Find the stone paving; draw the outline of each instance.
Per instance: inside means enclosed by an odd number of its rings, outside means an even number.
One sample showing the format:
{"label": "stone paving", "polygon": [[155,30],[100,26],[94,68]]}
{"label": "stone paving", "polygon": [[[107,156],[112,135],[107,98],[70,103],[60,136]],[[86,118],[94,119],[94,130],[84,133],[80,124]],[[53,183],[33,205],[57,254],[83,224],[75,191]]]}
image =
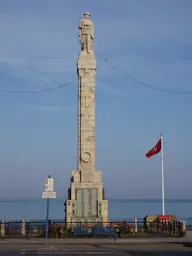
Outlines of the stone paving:
{"label": "stone paving", "polygon": [[[8,255],[52,255],[73,255],[80,254],[78,255],[95,254],[108,254],[137,256],[158,255],[167,256],[171,255],[170,252],[180,256],[185,255],[192,255],[192,233],[191,231],[186,233],[186,237],[180,238],[151,238],[147,239],[141,238],[121,239],[117,239],[115,244],[114,239],[110,238],[90,238],[68,239],[48,239],[47,243],[44,239],[0,239],[0,256],[6,256],[8,252],[13,254]],[[191,245],[190,247],[185,246],[183,245]]]}

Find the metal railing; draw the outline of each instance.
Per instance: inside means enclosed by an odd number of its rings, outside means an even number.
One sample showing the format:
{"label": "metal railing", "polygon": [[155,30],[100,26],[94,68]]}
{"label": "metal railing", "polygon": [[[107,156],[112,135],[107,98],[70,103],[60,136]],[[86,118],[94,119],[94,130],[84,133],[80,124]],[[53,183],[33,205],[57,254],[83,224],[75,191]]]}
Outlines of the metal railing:
{"label": "metal railing", "polygon": [[[96,223],[66,223],[63,221],[49,221],[49,238],[63,238],[86,237],[106,237],[115,236],[123,238],[128,237],[158,236],[169,236],[178,237],[185,236],[186,228],[184,222],[180,221],[172,221],[150,222],[138,221],[136,220],[131,222],[110,222],[104,223],[100,222]],[[45,237],[46,221],[21,221],[0,221],[0,238],[41,238]]]}

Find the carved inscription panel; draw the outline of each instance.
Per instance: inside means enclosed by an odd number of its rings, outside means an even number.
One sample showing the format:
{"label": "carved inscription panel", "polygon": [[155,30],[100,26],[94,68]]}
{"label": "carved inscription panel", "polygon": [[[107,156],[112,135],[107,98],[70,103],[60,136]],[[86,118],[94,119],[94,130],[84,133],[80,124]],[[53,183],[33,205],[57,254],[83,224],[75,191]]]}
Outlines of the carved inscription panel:
{"label": "carved inscription panel", "polygon": [[98,193],[98,189],[96,188],[78,188],[80,189],[76,189],[76,212],[77,217],[96,217],[97,215],[97,207]]}

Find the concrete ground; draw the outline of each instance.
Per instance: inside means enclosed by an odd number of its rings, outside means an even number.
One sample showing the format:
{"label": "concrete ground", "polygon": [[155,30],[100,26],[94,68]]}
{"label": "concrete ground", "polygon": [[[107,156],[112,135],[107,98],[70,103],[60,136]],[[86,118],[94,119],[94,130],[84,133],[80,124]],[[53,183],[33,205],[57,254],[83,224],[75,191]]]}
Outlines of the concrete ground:
{"label": "concrete ground", "polygon": [[192,245],[192,232],[187,232],[186,237],[180,238],[151,238],[147,239],[141,238],[117,239],[115,243],[113,238],[103,239],[105,238],[81,238],[73,240],[74,239],[49,239],[46,244],[45,239],[0,239],[0,256],[13,255],[13,256],[22,255],[50,255],[54,256],[59,255],[82,255],[93,254],[98,255],[105,254],[139,256],[151,256],[155,255],[164,256],[174,255],[183,256],[192,255],[192,247],[187,247],[186,245]]}
{"label": "concrete ground", "polygon": [[66,245],[68,244],[58,245],[42,245],[34,244],[33,246],[26,244],[27,245],[22,244],[22,246],[14,244],[10,244],[9,247],[2,247],[0,254],[2,256],[11,255],[15,256],[20,255],[50,255],[54,256],[61,255],[85,255],[89,254],[100,255],[106,254],[115,255],[140,256],[168,256],[174,255],[183,256],[192,255],[192,248],[186,248],[181,245],[165,244],[136,244],[138,245],[128,244],[123,245],[119,244],[114,245],[112,244],[99,245],[89,244],[74,244]]}

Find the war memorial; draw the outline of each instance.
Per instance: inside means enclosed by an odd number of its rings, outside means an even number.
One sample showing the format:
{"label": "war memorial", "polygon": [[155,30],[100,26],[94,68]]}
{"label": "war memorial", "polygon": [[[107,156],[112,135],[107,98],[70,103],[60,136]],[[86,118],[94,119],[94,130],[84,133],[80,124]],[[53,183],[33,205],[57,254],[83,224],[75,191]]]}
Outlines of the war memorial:
{"label": "war memorial", "polygon": [[80,21],[78,29],[81,45],[81,49],[77,64],[78,86],[78,153],[77,170],[72,170],[71,172],[70,187],[68,191],[68,199],[65,204],[66,223],[77,222],[108,222],[108,201],[104,199],[104,190],[102,180],[102,171],[96,170],[95,161],[95,94],[96,72],[97,65],[93,50],[94,28],[93,22],[90,19],[90,13],[86,12]]}

